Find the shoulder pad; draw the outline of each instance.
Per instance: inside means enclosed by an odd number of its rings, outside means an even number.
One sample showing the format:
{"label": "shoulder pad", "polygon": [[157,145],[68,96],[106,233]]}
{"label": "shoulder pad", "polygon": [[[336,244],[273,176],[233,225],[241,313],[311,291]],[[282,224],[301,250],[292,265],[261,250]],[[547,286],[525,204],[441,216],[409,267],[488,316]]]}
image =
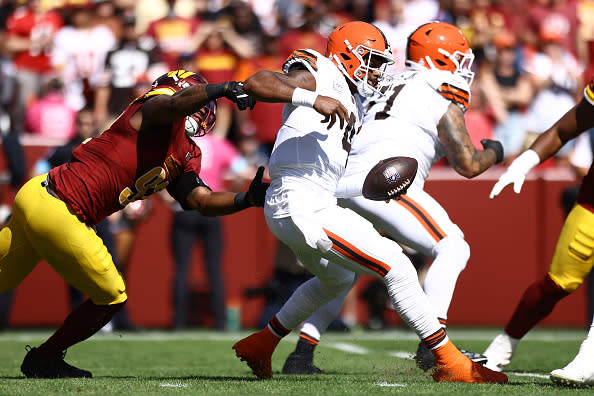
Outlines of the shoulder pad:
{"label": "shoulder pad", "polygon": [[470,100],[470,87],[467,81],[463,78],[448,71],[438,70],[428,70],[425,72],[418,73],[422,75],[429,85],[433,88],[442,96],[446,99],[458,105],[465,112],[468,108]]}
{"label": "shoulder pad", "polygon": [[299,63],[305,65],[308,70],[313,71],[318,71],[318,66],[317,64],[320,54],[315,51],[307,49],[300,49],[294,51],[287,59],[284,63],[282,69],[284,73],[288,73],[293,65]]}

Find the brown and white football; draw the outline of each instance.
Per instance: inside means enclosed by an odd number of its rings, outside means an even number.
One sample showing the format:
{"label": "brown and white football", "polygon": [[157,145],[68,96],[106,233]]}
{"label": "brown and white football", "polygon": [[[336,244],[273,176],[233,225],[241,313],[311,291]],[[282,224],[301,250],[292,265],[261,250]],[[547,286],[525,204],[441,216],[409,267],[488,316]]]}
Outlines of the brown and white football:
{"label": "brown and white football", "polygon": [[400,156],[401,157],[391,157],[378,162],[369,172],[364,182],[362,192],[364,197],[371,200],[381,201],[385,201],[396,198],[405,193],[412,183],[416,174],[418,165],[417,160],[413,158]]}

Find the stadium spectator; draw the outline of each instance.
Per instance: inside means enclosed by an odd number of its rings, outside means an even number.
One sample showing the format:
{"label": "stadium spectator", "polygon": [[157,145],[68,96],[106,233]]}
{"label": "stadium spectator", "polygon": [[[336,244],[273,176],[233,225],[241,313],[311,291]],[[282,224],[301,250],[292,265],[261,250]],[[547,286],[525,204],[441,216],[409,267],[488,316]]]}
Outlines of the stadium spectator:
{"label": "stadium spectator", "polygon": [[229,13],[234,30],[241,39],[246,41],[250,44],[243,44],[252,48],[251,49],[252,53],[243,56],[249,58],[262,51],[263,41],[263,30],[259,20],[248,4],[242,1],[234,1],[229,8]]}
{"label": "stadium spectator", "polygon": [[[539,35],[541,50],[527,59],[525,66],[530,78],[535,94],[525,114],[524,126],[526,130],[526,138],[524,144],[524,148],[528,147],[538,136],[546,130],[569,109],[574,106],[578,88],[581,84],[582,67],[571,53],[562,46],[562,37],[554,26],[542,25]],[[564,162],[571,147],[572,142],[556,153],[556,160]]]}
{"label": "stadium spectator", "polygon": [[58,140],[69,140],[77,135],[76,121],[76,111],[66,102],[63,92],[63,83],[58,79],[52,79],[46,85],[45,92],[42,97],[32,103],[27,107],[25,115],[25,130],[30,133]]}
{"label": "stadium spectator", "polygon": [[[227,16],[223,16],[213,22],[203,23],[199,30],[194,43],[198,49],[193,58],[193,68],[205,77],[211,84],[232,79],[240,58],[248,58],[256,54],[251,42],[239,36],[233,27],[231,21]],[[227,137],[233,121],[233,105],[227,100],[220,100],[217,106],[217,124],[212,134],[221,137]]]}
{"label": "stadium spectator", "polygon": [[110,49],[116,44],[116,39],[111,30],[103,24],[93,25],[93,13],[89,4],[69,7],[70,24],[60,29],[56,34],[54,51],[52,57],[52,63],[57,70],[59,78],[64,82],[67,103],[76,110],[86,107],[93,107],[95,91],[99,79],[102,75],[105,62],[105,57]]}
{"label": "stadium spectator", "polygon": [[135,100],[104,134],[77,147],[73,152],[71,161],[32,179],[23,186],[15,198],[12,217],[0,233],[0,293],[14,290],[43,258],[70,284],[90,297],[71,313],[61,327],[39,347],[29,348],[20,370],[28,377],[47,378],[92,377],[91,372],[68,365],[63,359],[67,348],[90,337],[112,319],[127,301],[125,282],[92,226],[128,204],[166,188],[184,208],[215,216],[229,214],[263,203],[263,194],[268,184],[261,182],[262,170],[258,172],[246,193],[213,192],[199,179],[201,152],[186,136],[203,134],[211,130],[214,122],[214,101],[225,95],[243,108],[254,106],[238,82],[227,82],[216,85],[205,83],[201,76],[182,70],[167,73],[157,79],[149,92]]}
{"label": "stadium spectator", "polygon": [[[502,333],[496,336],[485,351],[488,360],[486,365],[493,370],[502,371],[511,361],[520,340],[538,323],[551,313],[557,303],[577,289],[592,270],[594,259],[592,253],[592,233],[594,198],[594,167],[590,166],[588,174],[584,177],[576,203],[567,217],[562,229],[547,273],[526,289]],[[514,193],[520,193],[527,174],[536,166],[554,155],[565,144],[590,128],[594,127],[594,85],[592,81],[586,88],[582,99],[534,141],[530,147],[511,163],[507,170],[499,179],[490,193],[490,198],[495,198],[506,186],[513,184]],[[592,339],[588,337],[573,362],[564,368],[551,372],[551,379],[556,382],[568,382],[576,384],[594,383]]]}
{"label": "stadium spectator", "polygon": [[518,26],[520,38],[524,44],[537,51],[542,40],[541,36],[543,29],[553,30],[558,37],[560,45],[568,51],[574,56],[577,56],[578,40],[582,39],[577,34],[580,24],[577,13],[576,0],[530,0],[522,13],[522,23]]}
{"label": "stadium spectator", "polygon": [[323,6],[315,1],[310,4],[305,4],[302,11],[302,22],[296,27],[290,27],[281,35],[280,48],[280,55],[285,59],[293,53],[294,48],[307,48],[315,50],[319,52],[323,52],[326,45],[326,36],[322,35],[318,30],[320,26],[320,21],[323,16]]}
{"label": "stadium spectator", "polygon": [[63,25],[63,20],[60,14],[54,10],[45,12],[42,9],[41,0],[28,0],[21,6],[16,8],[6,21],[6,38],[3,46],[6,52],[12,59],[17,71],[14,75],[16,86],[16,94],[12,109],[11,128],[18,133],[22,132],[24,127],[24,116],[25,108],[30,101],[41,94],[42,87],[46,86],[47,82],[52,76],[53,68],[50,62],[54,40],[56,33]]}
{"label": "stadium spectator", "polygon": [[178,62],[180,55],[188,51],[188,46],[196,32],[202,21],[197,18],[193,18],[189,15],[180,16],[175,13],[176,0],[167,0],[168,8],[168,12],[166,16],[150,23],[145,34],[149,37],[153,39],[161,60],[167,64],[170,70],[176,69],[180,66]]}
{"label": "stadium spectator", "polygon": [[[167,199],[174,213],[171,231],[171,247],[175,263],[172,300],[173,304],[173,329],[178,330],[185,329],[189,323],[188,319],[190,295],[189,290],[189,277],[191,260],[194,242],[202,241],[204,263],[207,271],[211,313],[214,318],[214,328],[223,331],[226,327],[225,283],[223,278],[222,257],[224,247],[223,226],[220,218],[203,216],[198,212],[184,211],[179,204],[172,199]],[[243,185],[253,174],[254,170],[227,139],[210,134],[193,139],[202,152],[201,171],[201,177],[207,185],[215,191],[224,190],[227,179],[233,184],[232,190]]]}
{"label": "stadium spectator", "polygon": [[520,50],[517,45],[517,39],[513,33],[503,29],[495,35],[493,43],[494,53],[492,62],[485,62],[481,65],[480,72],[477,79],[480,83],[481,92],[494,119],[493,136],[503,144],[506,160],[515,157],[522,149],[525,138],[525,130],[523,120],[525,110],[533,98],[533,89],[527,72],[521,67],[518,55]]}
{"label": "stadium spectator", "polygon": [[[279,123],[282,117],[282,113],[283,105],[279,103],[268,103],[262,102],[250,112],[240,112],[236,113],[236,119],[239,126],[239,136],[236,137],[237,140],[243,140],[243,144],[249,145],[248,141],[250,136],[257,140],[258,144],[259,155],[265,158],[269,157],[272,151]],[[280,55],[280,38],[277,36],[266,36],[262,42],[263,50],[258,56],[245,59],[241,59],[235,73],[234,79],[242,81],[259,70],[265,69],[270,70],[280,71],[285,58]],[[245,141],[242,137],[246,137]]]}
{"label": "stadium spectator", "polygon": [[100,126],[116,118],[132,100],[139,94],[134,88],[140,79],[149,76],[150,80],[167,70],[166,64],[159,61],[155,48],[139,40],[135,28],[135,17],[126,17],[123,22],[123,34],[121,39],[114,48],[107,53],[102,76],[98,80],[95,95],[95,111]]}
{"label": "stadium spectator", "polygon": [[[391,45],[394,56],[394,64],[388,66],[387,70],[391,73],[396,74],[405,70],[406,49],[407,37],[419,26],[408,23],[405,16],[405,11],[407,4],[407,0],[390,0],[380,5],[376,9],[376,18],[373,23],[384,32],[388,41]],[[423,23],[431,21],[431,17],[429,16]]]}
{"label": "stadium spectator", "polygon": [[123,17],[118,12],[118,10],[113,0],[92,0],[93,4],[93,25],[105,25],[111,30],[117,41],[121,40],[123,31]]}

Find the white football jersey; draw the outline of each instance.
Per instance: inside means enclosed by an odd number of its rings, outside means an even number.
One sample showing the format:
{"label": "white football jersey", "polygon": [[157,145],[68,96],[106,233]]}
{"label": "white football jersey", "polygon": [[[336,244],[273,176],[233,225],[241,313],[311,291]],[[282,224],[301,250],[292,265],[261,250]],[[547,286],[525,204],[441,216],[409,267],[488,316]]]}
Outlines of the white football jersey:
{"label": "white football jersey", "polygon": [[360,195],[363,181],[369,170],[381,159],[396,156],[408,156],[418,160],[418,170],[413,184],[422,188],[432,165],[446,154],[438,136],[437,125],[451,103],[457,103],[465,112],[470,99],[470,89],[467,81],[447,71],[426,69],[419,71],[407,71],[395,77],[388,87],[382,90],[384,94],[377,94],[367,99],[364,105],[366,110],[361,131],[354,139],[345,175],[337,193],[339,197],[349,197]]}
{"label": "white football jersey", "polygon": [[269,163],[269,170],[272,181],[267,193],[265,215],[278,218],[312,211],[336,204],[335,192],[339,180],[344,173],[351,141],[360,128],[362,109],[359,100],[352,95],[345,78],[339,70],[330,60],[314,50],[295,50],[284,64],[283,70],[286,74],[296,66],[304,67],[315,76],[317,94],[332,97],[340,101],[350,113],[350,122],[341,129],[338,121],[328,130],[328,124],[321,121],[325,118],[312,108],[307,106],[296,106],[289,103],[284,106],[282,119],[283,123],[278,132]]}

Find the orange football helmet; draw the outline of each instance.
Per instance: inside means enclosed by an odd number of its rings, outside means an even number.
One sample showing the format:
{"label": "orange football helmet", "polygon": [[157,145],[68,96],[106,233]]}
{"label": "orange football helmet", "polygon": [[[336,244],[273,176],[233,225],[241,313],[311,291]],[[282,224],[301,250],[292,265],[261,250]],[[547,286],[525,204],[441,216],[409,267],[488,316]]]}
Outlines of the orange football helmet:
{"label": "orange football helmet", "polygon": [[[334,62],[344,76],[356,85],[360,94],[364,96],[370,96],[377,91],[380,80],[386,78],[385,66],[394,62],[391,48],[381,30],[369,23],[354,21],[339,26],[329,35],[325,55]],[[374,73],[374,78],[369,80],[370,71]]]}
{"label": "orange football helmet", "polygon": [[413,69],[421,68],[447,70],[466,79],[470,85],[474,77],[474,73],[471,69],[474,58],[473,54],[466,37],[460,29],[453,25],[443,22],[432,22],[421,25],[408,37],[406,52],[406,66]]}

